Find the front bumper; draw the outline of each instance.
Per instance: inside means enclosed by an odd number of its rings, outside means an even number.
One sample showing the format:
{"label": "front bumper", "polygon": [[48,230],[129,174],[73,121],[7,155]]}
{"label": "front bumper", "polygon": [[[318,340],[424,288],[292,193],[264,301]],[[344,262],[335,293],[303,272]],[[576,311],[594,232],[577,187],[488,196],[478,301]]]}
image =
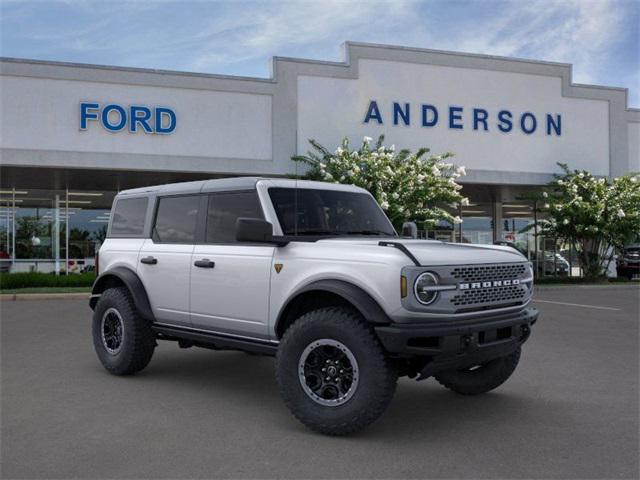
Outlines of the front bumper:
{"label": "front bumper", "polygon": [[618,276],[624,276],[631,275],[640,274],[640,262],[636,263],[617,264],[616,268]]}
{"label": "front bumper", "polygon": [[403,325],[397,324],[375,327],[377,335],[385,349],[389,352],[401,357],[422,357],[427,362],[421,372],[421,378],[425,378],[439,371],[469,367],[512,353],[520,347],[529,337],[531,325],[535,323],[538,317],[538,311],[534,308],[527,308],[519,312],[475,319],[453,321],[443,321]]}

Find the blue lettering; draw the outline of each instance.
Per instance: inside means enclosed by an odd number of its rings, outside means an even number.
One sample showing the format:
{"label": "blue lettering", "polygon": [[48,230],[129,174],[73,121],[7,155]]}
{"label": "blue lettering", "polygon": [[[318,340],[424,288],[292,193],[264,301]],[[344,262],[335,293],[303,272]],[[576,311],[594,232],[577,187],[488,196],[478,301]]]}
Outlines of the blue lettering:
{"label": "blue lettering", "polygon": [[[427,127],[432,127],[436,125],[438,121],[438,111],[436,107],[432,105],[424,104],[422,106],[422,126]],[[431,112],[431,120],[429,120],[429,112]]]}
{"label": "blue lettering", "polygon": [[399,121],[399,117],[401,117],[405,125],[410,125],[410,107],[409,103],[405,103],[404,111],[401,107],[399,103],[394,102],[393,107],[393,116],[394,120],[393,121],[394,125],[398,125]]}
{"label": "blue lettering", "polygon": [[365,116],[364,123],[368,123],[372,119],[376,120],[379,124],[383,124],[383,122],[381,114],[376,101],[372,100],[369,105],[367,112]]}
{"label": "blue lettering", "polygon": [[130,122],[129,131],[132,133],[136,133],[138,124],[140,124],[146,133],[153,133],[153,130],[149,124],[152,115],[150,109],[146,107],[142,106],[138,106],[132,105],[130,108]]}
{"label": "blue lettering", "polygon": [[561,136],[561,116],[560,114],[556,114],[556,118],[555,123],[551,114],[547,114],[546,119],[547,117],[547,135],[551,135],[551,129],[553,128],[554,131],[557,136]]}
{"label": "blue lettering", "polygon": [[455,123],[455,121],[462,120],[463,107],[451,106],[449,108],[449,129],[463,129],[463,125],[460,123]]}
{"label": "blue lettering", "polygon": [[[520,125],[523,132],[527,134],[531,134],[536,131],[537,126],[537,122],[536,118],[533,113],[526,112],[521,115],[520,121]],[[527,118],[531,118],[530,126],[531,127],[527,128],[527,121],[526,123]]]}
{"label": "blue lettering", "polygon": [[478,131],[478,124],[482,122],[484,131],[488,131],[487,117],[488,119],[488,113],[485,109],[475,108],[473,110],[473,129]]}
{"label": "blue lettering", "polygon": [[[102,124],[107,130],[114,132],[122,130],[125,126],[127,121],[127,116],[125,111],[120,105],[110,104],[105,107],[102,112],[101,118]],[[115,124],[111,124],[109,120],[109,115],[111,111],[117,112],[119,116],[119,122]]]}
{"label": "blue lettering", "polygon": [[98,117],[97,113],[90,112],[90,110],[99,110],[99,104],[95,103],[80,103],[80,130],[87,130],[87,120],[96,120]]}
{"label": "blue lettering", "polygon": [[502,132],[507,133],[511,131],[513,127],[512,120],[512,113],[507,110],[501,110],[498,114],[498,122],[499,120],[498,129]]}
{"label": "blue lettering", "polygon": [[[161,134],[167,134],[171,133],[175,130],[176,126],[176,117],[175,113],[171,109],[163,107],[156,107],[155,112],[155,129],[156,133]],[[164,124],[163,118],[168,118],[168,122],[165,126]]]}

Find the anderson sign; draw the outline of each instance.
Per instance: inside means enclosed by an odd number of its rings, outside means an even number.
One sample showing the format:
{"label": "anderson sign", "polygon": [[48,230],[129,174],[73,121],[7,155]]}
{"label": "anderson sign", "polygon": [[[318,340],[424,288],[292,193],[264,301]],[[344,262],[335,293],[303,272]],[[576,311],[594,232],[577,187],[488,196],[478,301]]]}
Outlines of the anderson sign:
{"label": "anderson sign", "polygon": [[537,115],[529,111],[517,113],[504,109],[494,112],[478,107],[467,108],[462,106],[448,106],[444,108],[429,104],[413,105],[409,103],[394,102],[389,105],[379,105],[377,100],[370,100],[363,119],[363,124],[394,125],[408,125],[417,124],[423,127],[435,127],[440,121],[454,131],[468,129],[487,132],[494,129],[507,134],[517,129],[528,136],[537,132],[545,133],[549,136],[562,136],[562,118],[561,114],[546,113],[542,115]]}

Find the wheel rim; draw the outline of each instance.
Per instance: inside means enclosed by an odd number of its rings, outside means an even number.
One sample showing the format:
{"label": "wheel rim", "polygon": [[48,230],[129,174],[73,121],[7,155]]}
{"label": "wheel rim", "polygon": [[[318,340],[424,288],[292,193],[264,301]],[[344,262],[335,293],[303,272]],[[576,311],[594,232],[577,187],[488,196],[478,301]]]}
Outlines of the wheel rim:
{"label": "wheel rim", "polygon": [[107,352],[112,355],[118,354],[122,347],[124,336],[124,323],[122,317],[116,308],[109,308],[103,313],[101,324],[101,336],[103,345]]}
{"label": "wheel rim", "polygon": [[315,402],[324,406],[339,406],[350,400],[356,391],[359,380],[359,371],[357,362],[353,354],[345,345],[338,341],[330,339],[319,339],[308,345],[301,355],[298,368],[299,372],[299,379],[304,392]]}

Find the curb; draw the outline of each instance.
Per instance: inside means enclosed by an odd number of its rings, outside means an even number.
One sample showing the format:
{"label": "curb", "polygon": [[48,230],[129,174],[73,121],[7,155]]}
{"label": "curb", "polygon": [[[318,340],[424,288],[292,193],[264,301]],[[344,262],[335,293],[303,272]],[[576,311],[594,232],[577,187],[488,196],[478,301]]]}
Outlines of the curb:
{"label": "curb", "polygon": [[20,294],[0,294],[0,301],[17,301],[40,300],[65,299],[79,299],[88,300],[90,296],[90,292],[83,293],[42,293]]}

